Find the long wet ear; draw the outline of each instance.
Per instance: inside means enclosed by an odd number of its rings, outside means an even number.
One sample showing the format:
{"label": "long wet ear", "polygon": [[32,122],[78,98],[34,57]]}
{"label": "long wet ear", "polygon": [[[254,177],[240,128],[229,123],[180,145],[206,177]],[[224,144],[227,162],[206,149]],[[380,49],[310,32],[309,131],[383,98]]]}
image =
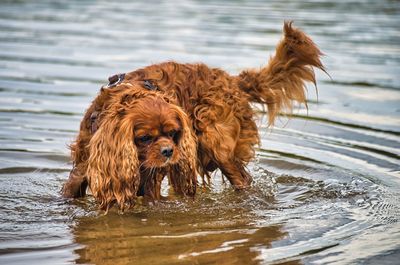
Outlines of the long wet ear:
{"label": "long wet ear", "polygon": [[139,184],[140,179],[139,172],[139,165],[136,146],[133,141],[133,132],[132,123],[120,112],[113,113],[109,111],[105,115],[99,128],[93,136],[89,143],[89,153],[88,166],[86,174],[92,194],[100,203],[100,207],[107,211],[111,205],[116,202],[122,211],[126,206],[130,207],[134,205]]}
{"label": "long wet ear", "polygon": [[178,144],[180,151],[181,157],[177,165],[176,164],[170,175],[170,180],[173,187],[175,191],[179,194],[185,195],[194,196],[196,192],[197,180],[197,139],[193,131],[192,126],[190,120],[186,114],[177,106],[173,106],[173,109],[178,116],[182,126],[182,135]]}

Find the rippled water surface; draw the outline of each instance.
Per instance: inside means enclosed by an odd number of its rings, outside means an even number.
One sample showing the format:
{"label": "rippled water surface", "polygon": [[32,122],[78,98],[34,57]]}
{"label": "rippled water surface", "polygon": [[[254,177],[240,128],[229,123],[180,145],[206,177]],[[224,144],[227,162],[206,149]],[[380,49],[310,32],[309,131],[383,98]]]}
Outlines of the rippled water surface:
{"label": "rippled water surface", "polygon": [[[398,1],[343,1],[159,1],[0,1],[0,264],[264,264],[275,263],[298,264],[396,264],[400,257],[400,34],[400,7]],[[283,19],[290,19],[312,36],[326,55],[324,61],[332,79],[318,71],[318,101],[313,87],[309,88],[310,103],[308,112],[303,108],[297,109],[290,120],[282,116],[274,129],[265,127],[262,114],[259,121],[262,143],[255,161],[248,166],[256,182],[248,191],[237,193],[216,174],[211,190],[201,191],[193,202],[171,196],[154,207],[139,207],[122,215],[115,210],[104,216],[91,197],[78,200],[63,200],[58,193],[70,170],[68,145],[77,134],[82,114],[108,76],[165,60],[185,62],[204,62],[215,67],[220,67],[234,74],[245,68],[258,67],[266,63],[280,37]],[[164,186],[163,194],[168,196],[168,189]]]}

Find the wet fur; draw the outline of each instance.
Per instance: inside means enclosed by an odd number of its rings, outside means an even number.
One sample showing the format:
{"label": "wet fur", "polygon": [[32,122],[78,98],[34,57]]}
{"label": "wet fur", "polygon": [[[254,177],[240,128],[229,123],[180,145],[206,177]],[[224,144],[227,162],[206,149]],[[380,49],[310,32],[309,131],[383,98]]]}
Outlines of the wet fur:
{"label": "wet fur", "polygon": [[[68,197],[84,197],[88,184],[101,209],[107,209],[116,202],[121,209],[133,206],[137,196],[144,196],[152,200],[159,200],[161,182],[166,175],[171,185],[178,194],[194,196],[197,184],[197,176],[209,176],[209,172],[219,169],[236,189],[243,189],[251,184],[252,178],[245,168],[246,164],[255,156],[255,145],[259,144],[259,137],[257,127],[254,121],[255,114],[249,103],[256,102],[267,106],[270,126],[274,123],[276,116],[283,110],[291,110],[295,101],[306,104],[306,82],[316,83],[313,67],[325,70],[320,60],[321,52],[309,37],[299,30],[294,28],[290,22],[284,24],[284,39],[277,45],[276,53],[262,69],[242,71],[238,76],[232,76],[219,68],[210,68],[203,64],[182,64],[171,62],[152,65],[126,74],[124,81],[115,87],[102,90],[88,109],[81,123],[80,131],[76,140],[71,146],[74,167],[63,189],[63,196]],[[176,145],[178,157],[166,166],[149,166],[153,161],[143,161],[143,155],[139,155],[140,149],[135,143],[135,120],[157,110],[150,102],[158,102],[166,108],[160,115],[176,115],[182,130],[182,135]],[[149,118],[147,128],[159,127],[159,121]],[[151,91],[145,88],[145,83],[150,81],[159,91]],[[138,107],[142,101],[148,101],[146,109]]]}

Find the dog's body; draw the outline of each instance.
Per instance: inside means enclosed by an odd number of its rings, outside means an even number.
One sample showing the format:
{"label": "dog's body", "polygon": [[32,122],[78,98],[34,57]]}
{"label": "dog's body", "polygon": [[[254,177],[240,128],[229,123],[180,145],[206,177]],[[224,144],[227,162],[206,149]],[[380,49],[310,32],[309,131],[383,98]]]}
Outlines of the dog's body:
{"label": "dog's body", "polygon": [[272,124],[277,114],[284,108],[291,109],[293,100],[306,104],[305,82],[315,82],[313,67],[324,70],[319,58],[321,53],[314,43],[301,31],[292,27],[290,23],[284,23],[285,38],[278,44],[275,56],[271,58],[267,66],[259,70],[244,71],[237,76],[232,76],[218,68],[210,68],[203,64],[181,64],[170,62],[154,65],[126,74],[120,82],[108,88],[103,88],[86,113],[82,121],[78,138],[71,147],[74,166],[68,181],[64,186],[63,193],[65,197],[75,197],[84,196],[88,184],[94,196],[100,203],[102,208],[106,209],[116,201],[121,208],[133,205],[136,197],[142,195],[154,200],[160,199],[160,182],[167,175],[175,191],[180,194],[191,196],[195,195],[198,173],[203,177],[218,168],[236,189],[246,188],[250,185],[252,178],[244,167],[254,156],[254,146],[260,142],[250,102],[265,104],[268,109],[269,123]]}

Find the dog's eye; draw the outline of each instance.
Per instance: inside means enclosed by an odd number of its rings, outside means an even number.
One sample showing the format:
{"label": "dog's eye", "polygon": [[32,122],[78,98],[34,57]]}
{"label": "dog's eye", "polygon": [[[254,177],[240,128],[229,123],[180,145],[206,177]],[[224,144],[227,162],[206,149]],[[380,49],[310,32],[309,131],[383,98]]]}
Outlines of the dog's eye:
{"label": "dog's eye", "polygon": [[174,130],[170,131],[169,131],[167,135],[172,138],[174,138],[177,132]]}
{"label": "dog's eye", "polygon": [[152,141],[153,137],[149,135],[145,135],[143,136],[142,136],[138,138],[140,142],[144,143],[148,143]]}
{"label": "dog's eye", "polygon": [[171,130],[173,131],[169,131],[167,134],[168,137],[170,138],[177,144],[181,136],[181,131],[177,130],[179,131],[175,130]]}

